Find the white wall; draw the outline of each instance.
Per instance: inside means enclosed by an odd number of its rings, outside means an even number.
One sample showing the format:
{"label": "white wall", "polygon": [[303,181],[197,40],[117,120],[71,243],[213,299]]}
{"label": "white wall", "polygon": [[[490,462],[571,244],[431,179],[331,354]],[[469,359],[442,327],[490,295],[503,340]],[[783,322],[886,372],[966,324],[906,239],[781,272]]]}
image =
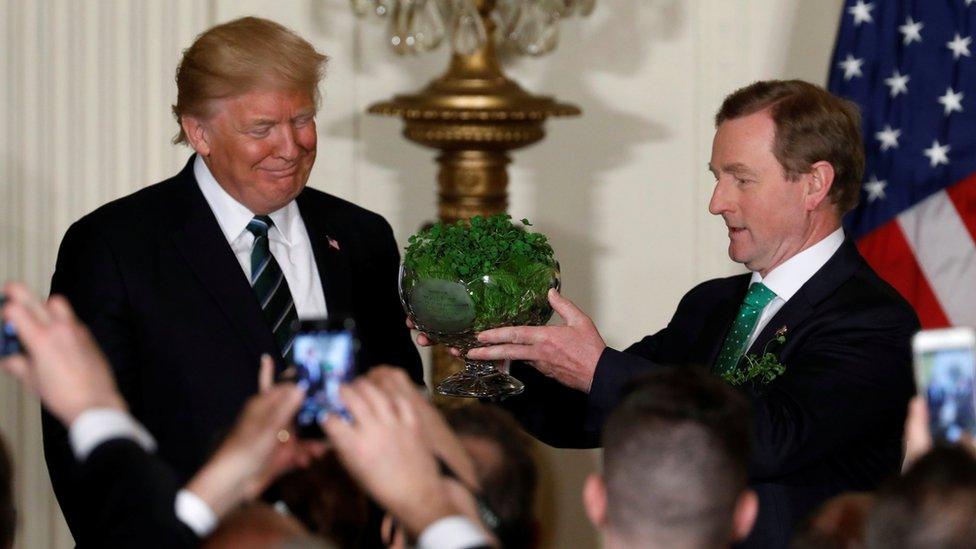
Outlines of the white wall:
{"label": "white wall", "polygon": [[[665,325],[681,295],[697,281],[738,271],[727,259],[724,226],[705,211],[713,182],[704,167],[710,154],[712,115],[725,94],[758,78],[797,77],[823,84],[842,0],[601,0],[592,18],[564,23],[559,50],[543,59],[518,59],[508,65],[509,73],[528,89],[578,104],[585,112],[582,118],[550,121],[546,141],[513,155],[511,211],[550,235],[564,271],[564,293],[591,313],[610,345],[623,346]],[[320,150],[311,184],[381,212],[390,220],[401,243],[425,220],[435,217],[433,153],[400,139],[400,122],[362,114],[370,103],[416,89],[445,68],[446,52],[401,59],[384,46],[381,22],[353,19],[346,0],[105,0],[0,0],[0,225],[0,278],[26,280],[35,290],[46,292],[59,240],[69,223],[98,205],[175,173],[188,151],[168,144],[176,128],[168,110],[175,96],[172,76],[181,51],[208,25],[246,14],[268,16],[296,30],[332,57],[319,118]],[[22,518],[18,547],[70,547],[70,539],[57,514],[43,465],[36,403],[5,378],[0,380],[0,428],[17,461],[17,496]],[[598,463],[596,452],[542,450],[548,468],[543,499],[548,547],[583,547],[597,544],[577,501],[583,476]]]}

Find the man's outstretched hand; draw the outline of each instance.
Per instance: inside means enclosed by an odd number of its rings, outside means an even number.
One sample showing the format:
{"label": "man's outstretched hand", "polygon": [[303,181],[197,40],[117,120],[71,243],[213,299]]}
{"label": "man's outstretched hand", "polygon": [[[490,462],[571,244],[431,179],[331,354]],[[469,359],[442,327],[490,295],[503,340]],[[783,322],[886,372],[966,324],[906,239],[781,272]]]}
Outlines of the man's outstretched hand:
{"label": "man's outstretched hand", "polygon": [[[527,362],[545,375],[552,378],[569,387],[586,392],[590,390],[597,362],[607,345],[590,318],[573,303],[553,289],[549,293],[549,301],[554,310],[564,321],[563,325],[506,327],[483,331],[477,337],[485,346],[472,349],[466,355],[475,360],[519,360]],[[426,346],[433,343],[425,334],[419,333],[417,339],[418,344]],[[458,349],[452,349],[452,354],[460,356]]]}

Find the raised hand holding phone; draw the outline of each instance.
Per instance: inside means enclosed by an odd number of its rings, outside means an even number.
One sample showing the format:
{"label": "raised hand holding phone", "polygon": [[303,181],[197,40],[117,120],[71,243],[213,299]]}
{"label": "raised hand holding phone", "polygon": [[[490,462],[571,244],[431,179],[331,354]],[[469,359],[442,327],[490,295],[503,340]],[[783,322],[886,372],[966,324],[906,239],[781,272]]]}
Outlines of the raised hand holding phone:
{"label": "raised hand holding phone", "polygon": [[308,320],[300,322],[293,346],[293,361],[295,365],[297,383],[306,388],[306,396],[296,415],[296,432],[300,438],[323,438],[322,424],[328,415],[333,414],[349,419],[349,413],[339,394],[340,385],[349,382],[357,373],[357,359],[359,344],[355,331],[355,325],[351,318],[324,320]]}
{"label": "raised hand holding phone", "polygon": [[917,388],[920,395],[925,399],[929,420],[930,433],[934,440],[955,443],[966,437],[976,439],[976,332],[970,328],[957,327],[945,329],[920,331],[913,339],[913,350]]}

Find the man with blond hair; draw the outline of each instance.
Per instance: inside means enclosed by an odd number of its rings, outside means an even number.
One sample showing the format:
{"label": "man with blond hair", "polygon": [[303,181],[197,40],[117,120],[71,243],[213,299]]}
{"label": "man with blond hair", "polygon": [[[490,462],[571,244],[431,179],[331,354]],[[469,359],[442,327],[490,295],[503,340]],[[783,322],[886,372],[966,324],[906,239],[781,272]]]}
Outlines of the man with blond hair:
{"label": "man with blond hair", "polygon": [[[353,317],[362,343],[361,366],[390,363],[405,368],[416,383],[421,383],[421,364],[405,328],[396,288],[399,255],[390,225],[380,216],[338,198],[305,186],[316,157],[316,114],[326,57],[290,30],[265,19],[243,18],[208,29],[185,52],[176,73],[178,95],[173,110],[180,129],[176,141],[196,151],[178,175],[101,207],[69,227],[59,253],[51,290],[68,298],[108,356],[121,391],[133,413],[157,440],[158,454],[185,481],[199,468],[249,396],[255,393],[260,355],[271,354],[280,373],[290,362],[296,319]],[[78,544],[98,543],[86,526],[86,501],[77,484],[77,475],[64,427],[51,415],[44,416],[46,456],[56,494]]]}

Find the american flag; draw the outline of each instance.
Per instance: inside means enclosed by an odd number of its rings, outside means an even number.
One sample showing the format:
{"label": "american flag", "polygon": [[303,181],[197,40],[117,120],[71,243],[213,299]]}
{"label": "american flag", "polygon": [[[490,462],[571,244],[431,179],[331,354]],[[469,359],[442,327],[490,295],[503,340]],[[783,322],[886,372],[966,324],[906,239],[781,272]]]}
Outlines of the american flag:
{"label": "american flag", "polygon": [[830,72],[829,90],[860,105],[867,163],[860,205],[845,218],[845,228],[872,267],[914,305],[924,328],[954,325],[976,325],[976,116],[976,0],[846,0]]}

